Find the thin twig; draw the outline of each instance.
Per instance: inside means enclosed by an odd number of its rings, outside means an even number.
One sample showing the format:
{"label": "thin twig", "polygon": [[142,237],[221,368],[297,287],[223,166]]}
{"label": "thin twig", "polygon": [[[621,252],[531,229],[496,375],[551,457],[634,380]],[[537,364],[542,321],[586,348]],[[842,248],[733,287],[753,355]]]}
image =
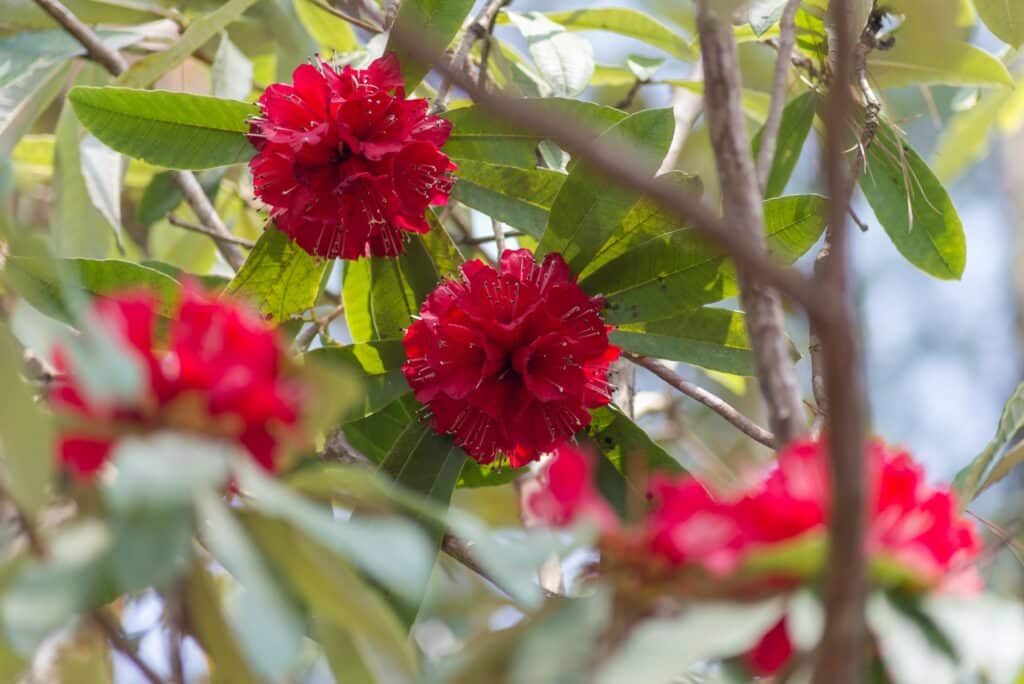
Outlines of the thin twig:
{"label": "thin twig", "polygon": [[226,237],[222,236],[218,236],[209,231],[205,226],[187,221],[170,212],[166,217],[167,221],[172,225],[180,228],[233,243],[250,249],[255,246],[255,242],[250,240],[232,235]]}
{"label": "thin twig", "polygon": [[352,25],[365,30],[374,34],[379,33],[383,30],[380,26],[344,13],[323,0],[309,0],[318,8]]}
{"label": "thin twig", "polygon": [[389,30],[393,25],[397,17],[401,4],[401,0],[386,0],[384,6],[383,26],[385,30]]}
{"label": "thin twig", "polygon": [[304,328],[299,332],[294,340],[292,347],[293,353],[298,354],[306,350],[318,334],[327,330],[331,323],[344,313],[344,303],[340,304],[323,318],[314,320],[313,324]]}
{"label": "thin twig", "polygon": [[759,426],[724,400],[707,390],[687,381],[657,360],[627,352],[623,355],[634,363],[646,369],[671,386],[687,396],[701,403],[718,414],[728,422],[754,440],[770,448],[775,447],[775,438],[772,433]]}
{"label": "thin twig", "polygon": [[[244,263],[244,258],[236,245],[226,240],[231,235],[218,215],[193,174],[187,171],[174,171],[173,179],[193,211],[210,233],[224,258],[236,271]],[[69,33],[82,44],[91,58],[101,64],[114,76],[118,76],[128,68],[127,62],[120,53],[107,47],[91,29],[79,19],[58,0],[34,0],[37,4],[53,18]]]}
{"label": "thin twig", "polygon": [[[709,0],[698,0],[697,22],[702,51],[705,78],[704,103],[723,199],[725,220],[751,249],[767,256],[762,200],[748,138],[743,108],[738,53],[731,24],[716,13]],[[780,447],[795,439],[807,429],[794,362],[790,353],[781,301],[777,291],[759,280],[756,275],[741,267],[738,271],[740,286],[740,299],[746,314],[746,324],[754,357],[757,377],[765,403],[771,428]]]}
{"label": "thin twig", "polygon": [[101,607],[92,611],[89,615],[91,620],[99,629],[113,648],[131,661],[150,684],[164,684],[161,678],[138,654],[132,647],[123,633],[118,621]]}
{"label": "thin twig", "polygon": [[788,89],[790,63],[796,39],[795,18],[797,12],[803,0],[788,0],[780,19],[780,33],[768,115],[764,124],[760,150],[756,165],[758,184],[763,194],[775,155],[775,151]]}
{"label": "thin twig", "polygon": [[[458,72],[464,69],[475,41],[486,38],[493,29],[496,16],[502,7],[507,4],[508,0],[488,0],[466,27],[460,41],[448,63],[451,72]],[[431,109],[433,113],[444,111],[453,85],[454,79],[448,74],[444,74]]]}
{"label": "thin twig", "polygon": [[638,79],[636,79],[633,83],[630,88],[622,99],[614,105],[615,108],[625,110],[632,106],[633,103],[642,86],[647,85],[649,81]]}
{"label": "thin twig", "polygon": [[[488,236],[472,237],[468,237],[457,241],[459,245],[473,246],[477,246],[497,240],[497,235],[486,235]],[[520,231],[503,231],[503,238],[521,237],[527,234]]]}
{"label": "thin twig", "polygon": [[512,123],[553,142],[579,161],[585,162],[611,182],[648,197],[734,260],[739,268],[794,299],[809,312],[824,320],[833,319],[832,293],[792,268],[779,265],[769,255],[749,244],[746,236],[737,232],[699,199],[678,191],[678,185],[664,179],[651,178],[650,171],[636,158],[637,150],[621,143],[595,140],[595,132],[580,126],[578,122],[561,119],[533,106],[527,101],[477,87],[476,83],[437,57],[432,47],[437,40],[397,25],[391,31],[411,57],[433,65],[437,71],[467,93],[481,109],[489,112],[498,119]]}
{"label": "thin twig", "polygon": [[866,477],[864,458],[866,408],[864,404],[860,351],[855,329],[848,243],[849,239],[847,209],[856,179],[845,157],[846,124],[853,105],[849,85],[854,75],[856,45],[851,31],[849,0],[833,0],[829,7],[834,25],[832,82],[826,105],[826,128],[823,161],[829,197],[830,254],[815,279],[835,294],[833,307],[838,316],[827,322],[814,318],[823,346],[824,376],[828,407],[827,420],[832,498],[829,553],[824,591],[825,628],[818,650],[812,680],[813,684],[858,684],[864,680],[867,639],[865,604],[868,595],[867,564],[864,552],[866,529]]}

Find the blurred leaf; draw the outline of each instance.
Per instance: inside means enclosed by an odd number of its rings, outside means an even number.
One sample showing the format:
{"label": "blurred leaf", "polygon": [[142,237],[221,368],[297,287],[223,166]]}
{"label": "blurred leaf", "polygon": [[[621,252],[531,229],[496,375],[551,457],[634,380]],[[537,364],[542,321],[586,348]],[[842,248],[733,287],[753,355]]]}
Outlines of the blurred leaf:
{"label": "blurred leaf", "polygon": [[[261,20],[263,30],[260,39],[262,50],[271,49],[274,68],[272,78],[268,75],[259,79],[265,81],[290,82],[295,68],[309,60],[317,51],[318,47],[301,22],[292,0],[265,0],[254,5],[250,13]],[[237,40],[242,49],[251,54],[255,53]],[[232,26],[233,30],[237,28],[241,21]]]}
{"label": "blurred leaf", "polygon": [[226,288],[225,293],[247,299],[271,322],[280,323],[293,316],[309,309],[315,304],[328,261],[310,255],[285,233],[269,224],[241,268]]}
{"label": "blurred leaf", "polygon": [[458,180],[451,196],[462,203],[510,226],[521,230],[538,239],[542,236],[549,219],[549,211],[566,179],[565,173],[540,168],[528,169],[467,160],[459,160]]}
{"label": "blurred leaf", "polygon": [[954,593],[939,593],[922,599],[922,608],[952,645],[958,655],[957,681],[985,681],[994,684],[1017,684],[1024,667],[1024,606],[1017,600],[987,593],[965,597]]}
{"label": "blurred leaf", "polygon": [[666,61],[662,58],[653,58],[636,55],[628,55],[626,62],[627,67],[637,80],[644,82],[651,80],[659,69]]}
{"label": "blurred leaf", "polygon": [[36,403],[32,390],[21,378],[22,352],[6,326],[0,326],[0,384],[4,389],[3,411],[0,411],[0,452],[3,456],[6,488],[24,514],[32,520],[49,499],[49,490],[54,468],[53,426],[51,417]]}
{"label": "blurred leaf", "polygon": [[[606,321],[617,325],[664,319],[735,295],[738,291],[732,264],[691,229],[681,228],[652,238],[631,248],[584,278],[580,284],[588,293],[604,295],[607,299]],[[770,252],[782,263],[792,263],[817,242],[825,228],[825,199],[816,195],[794,195],[768,200],[764,204],[767,243]]]}
{"label": "blurred leaf", "polygon": [[[767,117],[770,101],[769,94],[760,91],[749,89],[743,89],[741,95],[741,102],[745,115],[759,124],[764,122]],[[658,82],[671,86],[686,89],[698,95],[703,95],[705,83],[702,81],[671,79],[665,79]]]}
{"label": "blurred leaf", "polygon": [[92,135],[86,135],[80,142],[79,155],[83,180],[89,198],[94,206],[101,214],[113,231],[117,243],[122,251],[121,194],[125,166],[123,157],[105,145]]}
{"label": "blurred leaf", "polygon": [[231,587],[222,604],[239,645],[255,671],[270,679],[279,679],[287,674],[301,651],[305,623],[299,609],[285,593],[241,524],[217,493],[201,493],[196,498],[196,515],[204,524],[200,536],[214,557],[237,581]]}
{"label": "blurred leaf", "polygon": [[761,36],[779,21],[787,0],[754,0],[749,8],[748,20],[752,29],[757,36]]}
{"label": "blurred leaf", "polygon": [[539,12],[518,13],[505,10],[505,14],[526,40],[528,50],[541,75],[552,86],[555,96],[577,96],[588,86],[594,70],[593,48],[587,40],[569,33],[565,28]]}
{"label": "blurred leaf", "polygon": [[182,507],[175,509],[156,509],[124,511],[115,515],[112,522],[113,546],[110,553],[110,569],[112,578],[120,592],[128,593],[141,591],[151,587],[162,589],[167,587],[185,567],[192,547],[193,522],[190,508]]}
{"label": "blurred leaf", "polygon": [[246,527],[264,553],[289,582],[290,586],[319,619],[348,632],[355,650],[363,664],[374,673],[376,682],[411,682],[417,679],[418,661],[403,624],[382,596],[355,573],[339,558],[281,521],[247,514],[244,519]]}
{"label": "blurred leaf", "polygon": [[356,261],[349,260],[344,263],[342,293],[342,299],[345,309],[345,318],[349,329],[349,333],[355,343],[361,343],[381,338],[378,334],[373,320],[371,304],[371,268],[369,259],[361,259]]}
{"label": "blurred leaf", "polygon": [[106,560],[112,541],[110,530],[97,520],[85,519],[63,527],[49,541],[49,556],[44,560],[32,559],[21,567],[2,599],[4,629],[11,645],[22,655],[28,655],[50,634],[70,621],[74,614],[94,605],[102,588]]}
{"label": "blurred leaf", "polygon": [[964,505],[971,502],[986,489],[999,481],[1024,459],[1024,443],[1021,438],[1024,434],[1024,384],[1020,384],[1005,404],[995,435],[983,451],[957,474],[954,485],[960,495]]}
{"label": "blurred leaf", "polygon": [[61,272],[65,273],[75,288],[74,295],[92,297],[110,295],[133,289],[145,289],[157,296],[157,312],[166,318],[175,314],[181,286],[172,278],[154,269],[132,262],[114,259],[66,259],[50,260],[37,257],[10,256],[4,274],[13,288],[37,309],[59,320],[70,323],[74,321],[72,305],[67,299],[68,291],[62,284]]}
{"label": "blurred leaf", "polygon": [[345,435],[355,449],[375,462],[382,461],[399,436],[413,420],[419,405],[410,393],[395,401],[370,416],[344,425]]}
{"label": "blurred leaf", "polygon": [[[548,224],[537,250],[538,257],[553,251],[561,253],[573,271],[580,272],[609,239],[637,200],[636,193],[617,186],[610,186],[598,172],[585,164],[580,164],[571,171],[552,206]],[[601,136],[604,141],[612,140],[640,148],[645,169],[653,175],[671,140],[674,123],[670,109],[643,110],[624,119]]]}
{"label": "blurred leaf", "polygon": [[370,415],[384,408],[398,398],[411,391],[401,370],[406,358],[401,339],[375,341],[344,346],[326,346],[309,352],[305,357],[341,366],[354,372],[362,381],[364,391],[361,395],[361,401],[351,408],[344,420],[347,422]]}
{"label": "blurred leaf", "polygon": [[660,49],[673,56],[686,61],[694,61],[697,57],[697,53],[688,40],[657,19],[636,9],[619,7],[590,7],[564,11],[544,13],[547,18],[571,31],[602,30],[633,38]]}
{"label": "blurred leaf", "polygon": [[979,15],[991,32],[1014,48],[1019,48],[1024,42],[1024,4],[1010,0],[974,0],[974,4]]}
{"label": "blurred leaf", "polygon": [[601,666],[594,681],[598,684],[623,684],[634,681],[667,682],[702,661],[709,661],[743,654],[756,644],[778,621],[784,615],[784,604],[779,598],[753,604],[703,603],[690,603],[680,616],[669,618],[655,618],[642,623],[632,631],[625,644]]}
{"label": "blurred leaf", "polygon": [[[768,199],[782,195],[795,168],[813,123],[819,96],[813,91],[809,91],[788,102],[783,111],[776,146],[775,153],[765,187],[765,198]],[[762,127],[754,138],[753,146],[755,159],[760,151],[763,131]]]}
{"label": "blurred leaf", "polygon": [[363,661],[357,646],[358,630],[349,630],[314,612],[313,621],[314,638],[319,642],[331,672],[337,682],[371,683],[375,681],[374,675]]}
{"label": "blurred leaf", "polygon": [[[67,7],[82,21],[88,24],[133,24],[156,19],[159,15],[132,2],[129,7],[122,3],[106,2],[102,0],[66,0],[63,4]],[[0,28],[50,29],[56,26],[55,20],[32,0],[5,0],[4,12],[0,19]]]}
{"label": "blurred leaf", "polygon": [[147,88],[163,75],[182,64],[190,55],[213,38],[229,24],[236,19],[257,0],[230,0],[212,12],[191,21],[188,27],[177,41],[164,51],[153,53],[135,62],[114,81],[115,85],[130,88]]}
{"label": "blurred leaf", "polygon": [[214,97],[238,100],[246,100],[250,95],[253,85],[253,66],[248,57],[231,42],[226,32],[222,32],[218,48],[210,69],[212,93]]}
{"label": "blurred leaf", "polygon": [[932,684],[954,684],[958,681],[957,670],[954,660],[955,654],[948,652],[929,635],[922,625],[882,592],[875,592],[869,598],[866,611],[869,628],[876,643],[891,684],[916,684],[923,681]]}
{"label": "blurred leaf", "polygon": [[259,680],[251,670],[221,610],[221,597],[214,580],[200,562],[196,561],[192,565],[186,585],[185,601],[187,606],[188,628],[209,657],[211,684],[259,684]]}
{"label": "blurred leaf", "polygon": [[[172,172],[166,171],[155,174],[146,186],[137,208],[137,221],[144,226],[148,226],[165,218],[168,213],[174,210],[181,204],[183,197],[174,181]],[[211,203],[215,202],[220,182],[224,175],[225,167],[200,172],[196,175],[206,195],[210,199]]]}
{"label": "blurred leaf", "polygon": [[331,14],[309,0],[293,0],[295,12],[305,28],[321,48],[322,52],[326,55],[332,50],[341,53],[347,53],[359,48],[359,43],[352,27],[349,23]]}
{"label": "blurred leaf", "polygon": [[69,93],[68,98],[85,127],[108,146],[131,157],[142,159],[156,165],[181,169],[197,169],[241,163],[251,158],[256,153],[246,137],[249,129],[248,119],[259,111],[254,105],[237,101],[189,94],[108,87],[76,87]]}
{"label": "blurred leaf", "polygon": [[754,360],[747,333],[744,315],[740,312],[703,307],[692,312],[684,313],[671,318],[643,323],[621,325],[609,335],[610,341],[627,351],[656,358],[673,360],[737,375],[755,376]]}
{"label": "blurred leaf", "polygon": [[403,486],[446,504],[449,500],[466,458],[465,452],[454,445],[451,437],[437,434],[428,421],[421,422],[413,420],[400,435],[379,465],[380,469],[389,474]]}
{"label": "blurred leaf", "polygon": [[429,66],[414,59],[405,49],[401,42],[394,38],[398,35],[421,36],[429,47],[440,55],[456,35],[474,4],[474,0],[405,0],[401,5],[392,31],[385,49],[386,52],[394,52],[399,58],[405,82],[405,92],[412,92],[429,71]]}
{"label": "blurred leaf", "polygon": [[496,461],[486,465],[478,463],[472,459],[467,459],[460,474],[456,486],[470,488],[499,486],[514,481],[523,474],[521,469],[511,467],[507,464]]}
{"label": "blurred leaf", "polygon": [[867,169],[860,179],[860,185],[876,216],[901,254],[921,270],[939,279],[958,279],[962,276],[966,259],[966,243],[962,224],[948,193],[933,172],[908,143],[887,124],[881,123],[874,143],[868,153]]}
{"label": "blurred leaf", "polygon": [[881,88],[896,88],[911,85],[939,85],[1013,86],[1013,81],[1005,65],[996,57],[982,49],[969,43],[956,40],[947,40],[931,35],[900,30],[893,49],[885,51],[873,51],[868,57],[868,71],[874,84]]}
{"label": "blurred leaf", "polygon": [[59,684],[77,684],[85,682],[92,684],[114,684],[114,667],[110,648],[106,637],[93,626],[88,623],[82,623],[78,628],[72,639],[64,640],[57,646],[53,665]]}
{"label": "blurred leaf", "polygon": [[[445,153],[462,165],[462,160],[470,160],[503,166],[511,166],[527,169],[537,168],[537,147],[542,138],[531,131],[502,121],[483,108],[474,105],[450,111],[444,115],[452,124],[452,132],[444,148]],[[583,130],[597,135],[623,119],[627,114],[618,110],[584,101],[564,98],[531,98],[523,100],[522,104],[554,117],[571,120]]]}

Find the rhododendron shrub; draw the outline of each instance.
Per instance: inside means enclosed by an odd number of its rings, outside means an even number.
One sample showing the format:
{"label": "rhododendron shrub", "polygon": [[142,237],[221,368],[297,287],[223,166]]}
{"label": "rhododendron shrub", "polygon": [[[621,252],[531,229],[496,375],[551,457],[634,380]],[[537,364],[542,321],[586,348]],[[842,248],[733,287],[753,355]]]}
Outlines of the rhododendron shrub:
{"label": "rhododendron shrub", "polygon": [[160,321],[156,296],[144,291],[122,293],[96,301],[90,315],[95,324],[103,326],[120,346],[118,353],[138,361],[143,373],[141,394],[135,401],[108,401],[91,396],[79,380],[79,371],[62,348],[55,350],[54,365],[63,375],[52,393],[52,401],[62,419],[58,459],[80,479],[92,479],[107,461],[117,441],[124,436],[166,429],[182,431],[238,443],[262,468],[273,472],[289,445],[295,446],[302,440],[300,422],[305,396],[299,378],[290,373],[279,335],[244,304],[204,294],[194,286],[186,287],[170,321]]}
{"label": "rhododendron shrub", "polygon": [[418,400],[429,407],[436,431],[455,435],[455,443],[482,464],[504,456],[515,468],[536,459],[540,453],[559,447],[591,422],[589,409],[608,404],[611,398],[608,376],[609,365],[619,356],[619,349],[608,341],[608,328],[601,317],[602,299],[586,295],[559,254],[547,254],[539,264],[529,250],[505,250],[496,268],[475,259],[464,264],[458,279],[447,279],[425,299],[418,318],[407,330],[403,340],[408,360],[402,369]]}
{"label": "rhododendron shrub", "polygon": [[406,99],[398,59],[390,53],[361,70],[346,66],[338,70],[322,59],[296,68],[292,84],[272,84],[259,99],[262,115],[252,120],[250,138],[259,153],[250,161],[255,195],[270,206],[274,223],[311,255],[357,259],[366,255],[393,256],[403,253],[406,233],[425,233],[430,229],[423,214],[429,206],[445,205],[454,180],[449,173],[457,167],[439,150],[449,136],[450,123],[429,113],[427,99]]}

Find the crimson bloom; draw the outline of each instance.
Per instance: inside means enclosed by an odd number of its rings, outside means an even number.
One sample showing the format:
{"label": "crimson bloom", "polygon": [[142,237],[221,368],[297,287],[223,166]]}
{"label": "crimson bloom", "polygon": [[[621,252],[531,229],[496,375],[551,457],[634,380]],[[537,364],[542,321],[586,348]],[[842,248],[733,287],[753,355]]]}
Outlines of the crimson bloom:
{"label": "crimson bloom", "polygon": [[60,461],[81,480],[91,479],[107,461],[120,435],[173,428],[237,442],[265,469],[274,470],[284,438],[296,438],[303,397],[298,383],[286,375],[284,350],[276,334],[259,317],[237,303],[204,295],[188,285],[166,331],[166,346],[156,343],[157,299],[149,293],[127,293],[95,300],[91,314],[122,343],[122,352],[136,356],[144,372],[142,396],[135,401],[110,404],[89,396],[63,349],[55,350],[54,364],[63,374],[50,399],[65,419],[58,448]]}
{"label": "crimson bloom", "polygon": [[404,232],[425,233],[430,229],[423,216],[428,206],[445,204],[454,182],[449,172],[457,168],[439,149],[448,139],[451,123],[429,113],[426,99],[406,99],[398,59],[390,53],[359,70],[346,65],[340,72],[324,61],[302,65],[293,71],[293,83],[269,85],[258,101],[262,115],[252,120],[250,138],[258,153],[250,162],[256,196],[272,207],[271,215],[277,226],[310,254],[330,258],[357,259],[364,256],[394,256],[404,252]]}
{"label": "crimson bloom", "polygon": [[607,374],[610,363],[618,357],[619,349],[608,342],[608,328],[599,315],[604,301],[584,294],[560,254],[548,254],[540,265],[528,249],[504,251],[498,269],[475,259],[463,265],[460,279],[447,279],[427,297],[420,311],[421,317],[410,326],[403,339],[407,357],[403,371],[418,400],[430,406],[436,431],[449,434],[478,462],[488,463],[504,453],[515,468],[535,459],[540,452],[552,450],[591,422],[590,409],[610,402]]}

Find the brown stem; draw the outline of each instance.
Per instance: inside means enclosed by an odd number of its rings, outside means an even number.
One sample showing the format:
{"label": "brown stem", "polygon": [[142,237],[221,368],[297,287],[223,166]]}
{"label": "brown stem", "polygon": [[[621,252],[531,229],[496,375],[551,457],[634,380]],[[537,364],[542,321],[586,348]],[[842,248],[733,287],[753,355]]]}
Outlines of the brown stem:
{"label": "brown stem", "polygon": [[164,684],[161,678],[138,654],[125,637],[117,620],[106,611],[101,608],[90,612],[90,619],[104,635],[112,648],[128,658],[150,684]]}
{"label": "brown stem", "polygon": [[769,112],[763,128],[760,151],[757,160],[757,174],[758,184],[763,194],[772,165],[781,124],[782,114],[788,89],[790,62],[796,40],[795,15],[803,0],[788,0],[780,19],[780,33],[778,43],[778,51],[773,79]]}
{"label": "brown stem", "polygon": [[323,0],[311,0],[311,2],[319,8],[348,23],[372,33],[379,33],[383,30],[380,25],[363,20],[344,13]]}
{"label": "brown stem", "polygon": [[297,334],[292,345],[292,351],[297,354],[306,350],[318,334],[327,330],[330,324],[344,313],[344,304],[340,304],[322,319],[315,320],[313,325],[306,327]]}
{"label": "brown stem", "polygon": [[[493,29],[495,20],[498,12],[509,0],[489,0],[473,18],[466,27],[459,43],[454,52],[449,64],[450,69],[454,72],[462,71],[467,64],[471,50],[476,41],[488,38]],[[436,113],[444,110],[453,85],[453,79],[446,74],[442,79],[432,106],[431,111]],[[479,87],[484,87],[483,80]]]}
{"label": "brown stem", "polygon": [[713,410],[738,429],[756,441],[770,448],[775,448],[775,436],[756,424],[718,396],[702,388],[687,381],[656,360],[627,352],[623,355],[634,363],[644,368],[677,390]]}
{"label": "brown stem", "polygon": [[[742,88],[737,50],[731,25],[720,19],[710,5],[710,0],[701,0],[698,4],[698,31],[701,43],[705,78],[705,110],[722,191],[725,221],[760,255],[767,254],[762,201],[749,144],[742,102]],[[760,387],[766,403],[770,425],[779,447],[787,444],[806,430],[799,387],[784,328],[784,317],[778,292],[759,280],[753,272],[741,267],[739,271],[740,299],[744,309]]]}
{"label": "brown stem", "polygon": [[193,223],[185,220],[170,212],[166,217],[168,222],[172,225],[189,231],[198,233],[236,244],[251,249],[255,246],[254,242],[250,240],[232,235],[228,236],[219,236],[212,233],[203,225]]}

